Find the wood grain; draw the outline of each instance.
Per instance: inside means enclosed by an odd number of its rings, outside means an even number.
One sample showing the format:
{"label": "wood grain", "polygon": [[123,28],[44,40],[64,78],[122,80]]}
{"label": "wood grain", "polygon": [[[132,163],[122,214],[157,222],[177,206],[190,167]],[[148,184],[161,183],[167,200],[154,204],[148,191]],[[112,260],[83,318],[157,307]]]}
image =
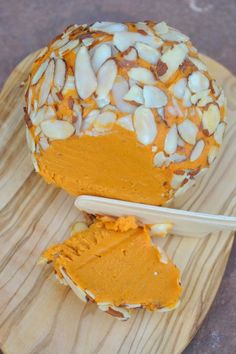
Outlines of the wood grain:
{"label": "wood grain", "polygon": [[[82,304],[70,290],[53,281],[50,270],[47,266],[41,267],[36,264],[41,253],[47,246],[59,241],[67,236],[69,225],[81,215],[73,206],[74,199],[56,188],[45,184],[42,179],[33,172],[28,151],[25,142],[23,122],[23,89],[19,85],[25,78],[36,55],[32,54],[19,64],[6,82],[0,97],[1,117],[0,138],[0,206],[1,212],[0,227],[0,344],[5,354],[27,354],[31,353],[56,354],[90,354],[94,353],[107,354],[150,353],[171,354],[180,353],[190,341],[200,326],[214,298],[222,278],[232,245],[233,235],[228,233],[215,233],[204,239],[181,238],[172,236],[160,242],[182,271],[182,280],[184,291],[182,303],[175,312],[162,314],[139,311],[129,321],[122,323],[97,310],[95,306]],[[182,198],[175,201],[173,206],[196,211],[236,215],[236,186],[235,175],[236,167],[235,144],[236,124],[235,115],[236,108],[233,98],[236,80],[225,68],[210,59],[205,58],[213,74],[224,87],[229,101],[228,126],[224,143],[220,158],[212,165],[208,174]]]}

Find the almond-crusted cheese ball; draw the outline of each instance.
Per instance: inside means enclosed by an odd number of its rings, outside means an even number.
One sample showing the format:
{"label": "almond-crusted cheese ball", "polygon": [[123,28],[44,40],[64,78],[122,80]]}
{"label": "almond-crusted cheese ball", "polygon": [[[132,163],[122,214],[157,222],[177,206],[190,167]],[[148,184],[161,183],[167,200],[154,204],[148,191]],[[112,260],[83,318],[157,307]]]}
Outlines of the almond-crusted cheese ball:
{"label": "almond-crusted cheese ball", "polygon": [[210,75],[187,36],[170,27],[164,22],[157,24],[152,21],[133,23],[98,22],[92,25],[74,25],[69,27],[43,50],[33,65],[26,94],[26,108],[27,138],[36,171],[49,183],[53,183],[73,195],[87,194],[158,205],[162,205],[189,187],[195,177],[206,170],[215,158],[221,145],[225,127],[225,100],[223,91]]}

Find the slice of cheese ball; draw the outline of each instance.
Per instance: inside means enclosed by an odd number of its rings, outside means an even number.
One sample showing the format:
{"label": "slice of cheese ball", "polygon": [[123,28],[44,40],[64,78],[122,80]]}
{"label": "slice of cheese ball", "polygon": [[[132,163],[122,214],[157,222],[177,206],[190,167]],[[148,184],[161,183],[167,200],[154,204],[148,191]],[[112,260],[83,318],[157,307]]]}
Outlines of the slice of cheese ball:
{"label": "slice of cheese ball", "polygon": [[225,102],[224,93],[210,74],[187,36],[168,26],[164,22],[157,24],[151,21],[133,23],[98,22],[92,25],[74,25],[69,27],[43,50],[33,65],[26,94],[26,106],[27,140],[32,153],[33,162],[36,170],[48,183],[52,183],[76,196],[83,194],[94,195],[157,205],[162,205],[189,187],[196,176],[206,171],[217,155],[225,131]]}
{"label": "slice of cheese ball", "polygon": [[122,320],[130,318],[130,310],[142,308],[152,310],[168,311],[173,309],[178,305],[181,291],[179,270],[175,266],[158,247],[152,244],[148,228],[138,224],[134,217],[123,217],[116,219],[109,217],[102,217],[97,219],[88,227],[80,222],[75,226],[69,239],[46,250],[41,257],[43,262],[52,263],[57,278],[70,287],[83,302],[95,302],[100,309]]}

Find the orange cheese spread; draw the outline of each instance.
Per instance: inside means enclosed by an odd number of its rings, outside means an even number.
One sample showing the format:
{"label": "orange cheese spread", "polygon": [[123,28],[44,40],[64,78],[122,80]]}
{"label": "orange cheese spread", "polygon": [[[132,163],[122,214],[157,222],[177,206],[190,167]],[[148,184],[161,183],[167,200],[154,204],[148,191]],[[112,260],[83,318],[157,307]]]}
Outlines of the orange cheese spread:
{"label": "orange cheese spread", "polygon": [[122,217],[116,220],[109,217],[103,217],[97,220],[86,229],[76,233],[63,243],[53,246],[43,253],[43,259],[53,263],[54,270],[60,278],[63,278],[62,269],[76,286],[86,293],[88,290],[88,298],[92,298],[97,304],[107,303],[118,307],[124,307],[132,305],[152,310],[157,309],[170,309],[175,308],[179,300],[181,294],[180,275],[179,271],[173,263],[165,257],[163,257],[156,246],[152,244],[148,229],[144,226],[139,226],[133,217]]}
{"label": "orange cheese spread", "polygon": [[50,147],[38,157],[38,162],[40,169],[40,173],[48,183],[53,183],[64,189],[68,192],[74,195],[86,194],[114,198],[151,204],[163,204],[169,197],[170,180],[172,175],[167,169],[157,169],[153,164],[153,155],[149,147],[142,146],[136,139],[133,133],[122,128],[116,127],[115,131],[109,134],[94,137],[85,134],[82,138],[73,137],[64,141],[53,141]]}

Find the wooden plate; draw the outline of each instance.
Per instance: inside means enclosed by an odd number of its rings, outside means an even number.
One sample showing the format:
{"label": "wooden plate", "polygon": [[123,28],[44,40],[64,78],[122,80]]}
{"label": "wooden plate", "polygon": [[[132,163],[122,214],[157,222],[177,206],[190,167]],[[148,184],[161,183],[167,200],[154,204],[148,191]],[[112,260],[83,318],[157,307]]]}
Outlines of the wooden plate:
{"label": "wooden plate", "polygon": [[[213,234],[204,239],[180,238],[172,235],[162,242],[167,252],[181,269],[184,292],[181,306],[172,313],[153,313],[141,311],[137,313],[127,322],[120,322],[96,309],[94,305],[83,305],[69,289],[52,280],[50,267],[37,265],[36,263],[42,251],[48,246],[68,236],[69,225],[78,217],[78,212],[73,205],[74,199],[66,193],[48,185],[33,171],[25,140],[23,117],[23,89],[19,85],[25,78],[36,55],[34,52],[21,62],[11,74],[4,87],[0,98],[1,116],[0,136],[1,158],[0,206],[1,210],[0,247],[1,252],[0,267],[0,343],[5,354],[21,354],[36,353],[51,354],[64,353],[80,354],[101,353],[107,354],[122,353],[161,353],[169,354],[180,353],[191,340],[201,324],[214,298],[222,278],[232,245],[234,235],[227,233]],[[213,165],[207,175],[181,199],[175,201],[174,206],[194,210],[231,215],[235,213],[236,199],[235,186],[236,157],[235,153],[236,119],[234,115],[236,108],[234,99],[236,80],[229,71],[211,59],[205,58],[210,70],[223,86],[229,101],[228,126],[221,156]]]}

